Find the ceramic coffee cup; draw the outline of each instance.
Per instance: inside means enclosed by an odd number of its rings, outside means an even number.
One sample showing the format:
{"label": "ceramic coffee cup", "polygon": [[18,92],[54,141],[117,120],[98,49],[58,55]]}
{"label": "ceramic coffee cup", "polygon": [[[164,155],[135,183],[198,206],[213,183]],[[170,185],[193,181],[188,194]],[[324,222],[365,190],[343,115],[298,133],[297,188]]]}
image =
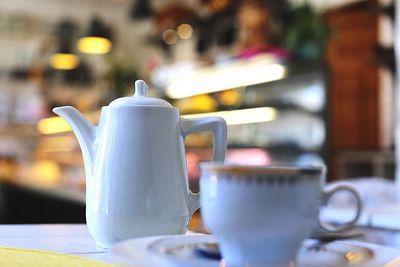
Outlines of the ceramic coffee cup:
{"label": "ceramic coffee cup", "polygon": [[[239,266],[256,266],[285,267],[292,266],[301,243],[317,228],[321,231],[341,231],[353,226],[361,213],[361,201],[359,196],[353,188],[343,185],[338,186],[327,191],[323,189],[325,178],[324,167],[257,166],[226,165],[222,163],[205,163],[201,165],[202,174],[200,181],[201,194],[200,199],[202,216],[205,224],[218,239],[222,255],[228,267]],[[350,222],[336,229],[332,228],[324,229],[319,220],[319,209],[324,206],[333,194],[342,190],[348,191],[354,195],[357,203],[356,217]]]}

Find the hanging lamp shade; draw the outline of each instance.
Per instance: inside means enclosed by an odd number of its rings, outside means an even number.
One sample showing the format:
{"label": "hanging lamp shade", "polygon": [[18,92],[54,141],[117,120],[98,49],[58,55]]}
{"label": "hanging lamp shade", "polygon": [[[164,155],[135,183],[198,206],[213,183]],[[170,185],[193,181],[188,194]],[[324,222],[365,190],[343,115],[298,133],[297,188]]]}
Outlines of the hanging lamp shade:
{"label": "hanging lamp shade", "polygon": [[153,12],[154,13],[149,0],[134,0],[132,7],[129,14],[129,17],[134,20],[140,20],[150,18],[153,16]]}
{"label": "hanging lamp shade", "polygon": [[91,20],[87,35],[83,36],[78,40],[77,47],[80,52],[88,54],[93,54],[97,55],[106,54],[110,52],[112,48],[111,33],[110,28],[103,23],[99,18],[95,17]]}

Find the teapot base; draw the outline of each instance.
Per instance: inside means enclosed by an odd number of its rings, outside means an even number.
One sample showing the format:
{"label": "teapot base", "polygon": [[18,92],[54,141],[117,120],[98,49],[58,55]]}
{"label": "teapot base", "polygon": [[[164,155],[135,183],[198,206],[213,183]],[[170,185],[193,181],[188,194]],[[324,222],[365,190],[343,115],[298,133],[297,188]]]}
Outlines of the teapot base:
{"label": "teapot base", "polygon": [[161,235],[170,235],[185,234],[187,230],[187,223],[189,219],[188,216],[154,217],[140,218],[133,220],[111,220],[112,222],[106,220],[106,219],[94,221],[87,216],[87,224],[91,235],[96,242],[97,246],[104,248],[110,248],[114,243],[128,239]]}

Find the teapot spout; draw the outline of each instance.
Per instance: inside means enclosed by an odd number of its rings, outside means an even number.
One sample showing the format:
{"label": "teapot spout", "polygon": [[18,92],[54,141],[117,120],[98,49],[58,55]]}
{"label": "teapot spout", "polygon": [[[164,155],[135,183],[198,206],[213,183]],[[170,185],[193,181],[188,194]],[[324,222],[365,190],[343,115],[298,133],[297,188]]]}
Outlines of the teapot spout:
{"label": "teapot spout", "polygon": [[95,140],[96,134],[96,126],[92,125],[77,109],[71,106],[65,106],[61,107],[56,107],[52,111],[61,117],[69,124],[77,138],[82,151],[85,169],[85,174],[87,179],[91,176],[93,168],[94,159],[94,155],[93,144]]}

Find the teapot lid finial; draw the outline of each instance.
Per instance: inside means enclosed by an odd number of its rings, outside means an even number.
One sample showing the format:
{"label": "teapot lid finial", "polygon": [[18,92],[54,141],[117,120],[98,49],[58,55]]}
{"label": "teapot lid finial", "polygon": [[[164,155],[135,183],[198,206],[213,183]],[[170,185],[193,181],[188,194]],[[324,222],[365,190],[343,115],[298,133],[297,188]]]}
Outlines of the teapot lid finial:
{"label": "teapot lid finial", "polygon": [[147,94],[148,87],[144,80],[137,80],[135,83],[135,91],[134,96],[146,96]]}
{"label": "teapot lid finial", "polygon": [[148,86],[147,85],[143,80],[137,80],[135,83],[135,92],[133,96],[130,96],[119,98],[115,100],[110,103],[110,106],[116,107],[127,106],[152,106],[173,107],[168,102],[164,100],[159,98],[149,97],[147,95]]}

